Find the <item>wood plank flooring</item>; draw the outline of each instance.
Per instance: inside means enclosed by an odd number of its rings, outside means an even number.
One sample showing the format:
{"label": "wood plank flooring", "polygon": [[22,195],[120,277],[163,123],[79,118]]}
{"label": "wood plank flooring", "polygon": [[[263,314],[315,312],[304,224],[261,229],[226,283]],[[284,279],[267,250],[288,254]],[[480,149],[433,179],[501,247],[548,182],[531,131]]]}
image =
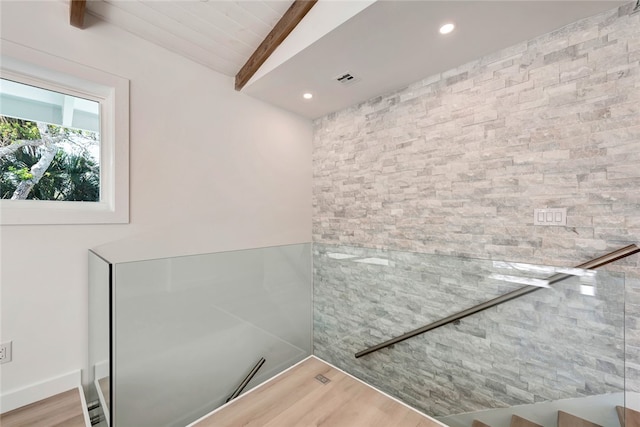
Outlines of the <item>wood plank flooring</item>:
{"label": "wood plank flooring", "polygon": [[104,400],[104,402],[109,408],[110,404],[110,382],[108,377],[104,378],[103,378],[98,381],[100,390]]}
{"label": "wood plank flooring", "polygon": [[[441,427],[441,424],[397,402],[374,389],[315,358],[309,358],[285,373],[269,381],[253,391],[237,399],[227,406],[215,411],[207,417],[192,425],[196,427],[220,427],[235,426],[280,427],[320,426],[333,427]],[[330,381],[324,384],[315,377],[321,375]]]}
{"label": "wood plank flooring", "polygon": [[5,413],[0,415],[0,425],[3,427],[71,427],[86,427],[82,402],[79,389],[75,388],[68,391]]}
{"label": "wood plank flooring", "polygon": [[558,427],[603,427],[601,426],[576,416],[572,414],[567,413],[563,411],[558,411]]}
{"label": "wood plank flooring", "polygon": [[621,426],[626,427],[640,427],[640,412],[634,410],[629,408],[624,408],[620,406],[616,406],[616,411],[618,415]]}
{"label": "wood plank flooring", "polygon": [[512,415],[510,425],[510,427],[544,427],[540,425],[523,418],[516,415]]}

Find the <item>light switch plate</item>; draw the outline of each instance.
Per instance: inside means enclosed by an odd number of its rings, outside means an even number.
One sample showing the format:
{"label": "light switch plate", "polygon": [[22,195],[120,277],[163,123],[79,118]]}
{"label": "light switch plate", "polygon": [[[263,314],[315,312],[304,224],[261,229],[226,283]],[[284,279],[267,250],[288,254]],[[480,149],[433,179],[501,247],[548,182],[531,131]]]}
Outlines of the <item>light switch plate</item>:
{"label": "light switch plate", "polygon": [[566,208],[547,208],[543,209],[534,209],[534,225],[553,226],[566,226]]}

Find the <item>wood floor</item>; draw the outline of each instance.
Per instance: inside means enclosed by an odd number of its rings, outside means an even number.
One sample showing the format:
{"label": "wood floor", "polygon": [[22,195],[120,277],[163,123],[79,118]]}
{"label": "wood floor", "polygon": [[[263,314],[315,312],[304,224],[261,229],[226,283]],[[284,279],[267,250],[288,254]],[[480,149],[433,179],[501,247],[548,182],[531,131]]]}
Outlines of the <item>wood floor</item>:
{"label": "wood floor", "polygon": [[10,411],[0,415],[0,425],[3,427],[71,427],[86,427],[82,401],[79,388],[75,388],[68,391],[17,409]]}
{"label": "wood floor", "polygon": [[108,377],[99,380],[99,388],[105,403],[107,407],[106,411],[110,405],[110,382]]}
{"label": "wood floor", "polygon": [[632,427],[640,427],[640,412],[629,408],[625,408],[620,406],[616,406],[616,411],[618,415],[620,424],[621,426]]}
{"label": "wood floor", "polygon": [[[280,427],[320,426],[335,427],[441,427],[441,424],[403,405],[372,388],[315,358],[309,358],[293,368],[192,425],[194,427],[220,427],[235,426]],[[319,374],[330,381],[324,383],[316,378]]]}
{"label": "wood floor", "polygon": [[593,423],[589,421],[563,411],[558,411],[558,427],[601,427],[600,425]]}

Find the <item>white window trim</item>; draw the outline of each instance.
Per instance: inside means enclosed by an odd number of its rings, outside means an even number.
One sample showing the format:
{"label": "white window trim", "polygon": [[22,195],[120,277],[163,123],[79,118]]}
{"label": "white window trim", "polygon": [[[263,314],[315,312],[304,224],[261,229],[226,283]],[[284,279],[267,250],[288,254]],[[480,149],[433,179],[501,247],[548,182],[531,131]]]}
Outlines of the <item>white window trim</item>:
{"label": "white window trim", "polygon": [[129,223],[129,80],[124,78],[11,42],[0,39],[0,77],[100,102],[101,121],[100,202],[37,201],[31,200],[0,200],[0,225],[51,224],[84,224]]}

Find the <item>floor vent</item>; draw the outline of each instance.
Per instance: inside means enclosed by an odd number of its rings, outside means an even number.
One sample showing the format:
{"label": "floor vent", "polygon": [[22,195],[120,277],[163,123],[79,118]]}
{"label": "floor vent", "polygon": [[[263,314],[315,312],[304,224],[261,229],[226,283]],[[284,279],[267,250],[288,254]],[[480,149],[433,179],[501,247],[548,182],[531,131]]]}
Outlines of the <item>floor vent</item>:
{"label": "floor vent", "polygon": [[323,384],[326,384],[330,382],[330,379],[329,379],[321,374],[319,374],[314,378]]}

